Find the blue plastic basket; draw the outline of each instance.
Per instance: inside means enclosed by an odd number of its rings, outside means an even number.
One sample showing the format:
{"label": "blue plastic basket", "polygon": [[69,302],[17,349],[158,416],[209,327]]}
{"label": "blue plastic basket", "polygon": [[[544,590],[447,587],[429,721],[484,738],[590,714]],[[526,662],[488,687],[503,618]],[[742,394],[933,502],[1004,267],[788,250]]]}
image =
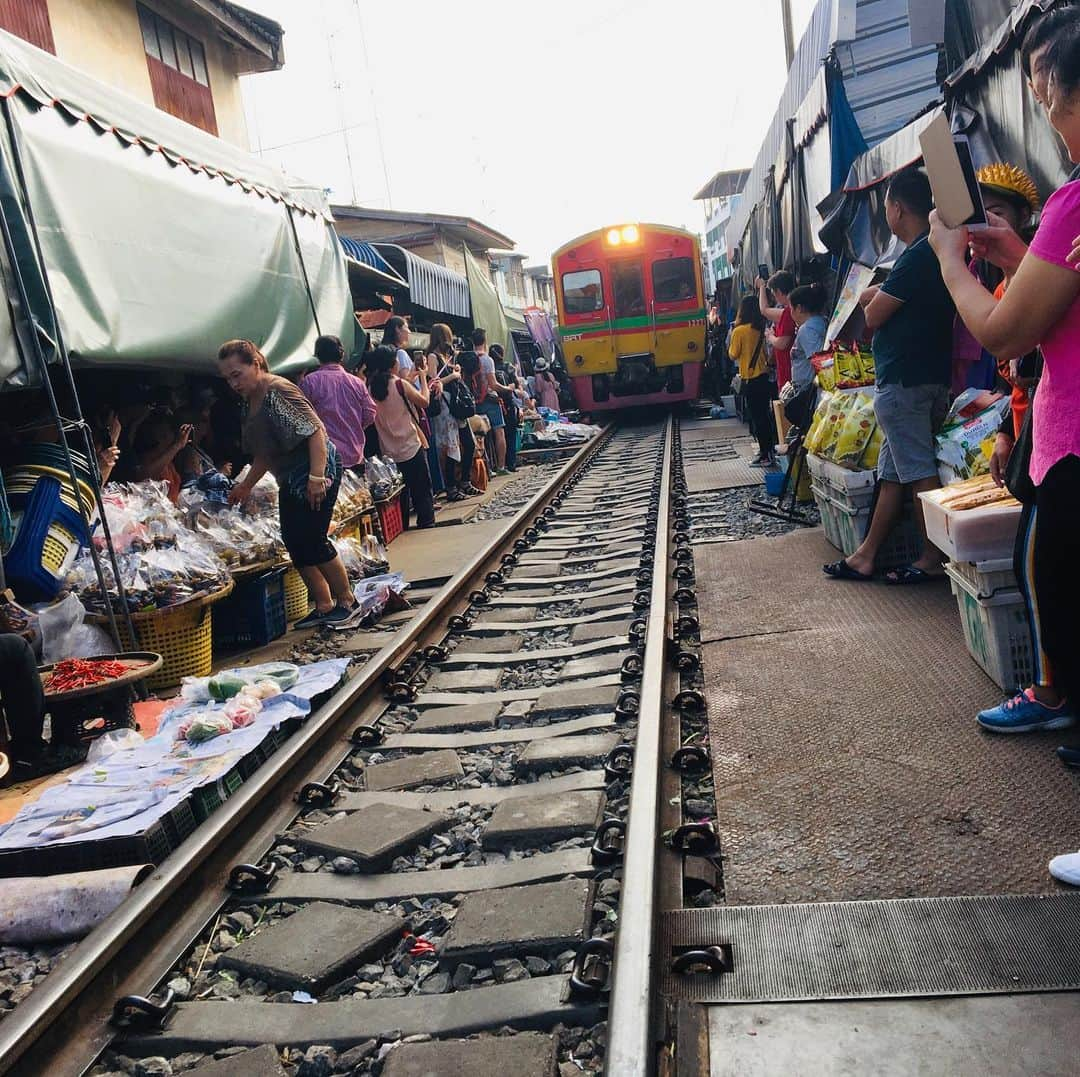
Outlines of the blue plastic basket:
{"label": "blue plastic basket", "polygon": [[262,646],[283,635],[286,629],[284,576],[287,568],[282,567],[262,574],[249,580],[238,582],[231,595],[216,605],[213,617],[213,643],[215,650],[219,648],[255,647]]}
{"label": "blue plastic basket", "polygon": [[783,487],[784,481],[786,477],[786,473],[782,471],[766,471],[764,477],[765,486],[768,496],[776,497],[780,495]]}

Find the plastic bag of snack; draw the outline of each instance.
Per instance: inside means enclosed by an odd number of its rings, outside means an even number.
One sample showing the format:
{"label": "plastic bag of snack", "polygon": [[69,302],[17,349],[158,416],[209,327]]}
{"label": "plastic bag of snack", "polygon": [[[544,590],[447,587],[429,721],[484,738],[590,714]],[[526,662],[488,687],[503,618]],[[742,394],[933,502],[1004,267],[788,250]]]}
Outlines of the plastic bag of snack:
{"label": "plastic bag of snack", "polygon": [[832,393],[823,392],[813,415],[812,420],[804,440],[804,446],[809,453],[819,453],[827,416],[830,410],[833,397]]}
{"label": "plastic bag of snack", "polygon": [[862,382],[862,369],[858,353],[845,350],[837,349],[834,354],[836,387],[841,388],[850,388],[860,386]]}
{"label": "plastic bag of snack", "polygon": [[851,394],[837,393],[834,397],[829,411],[825,419],[825,423],[821,437],[818,455],[831,460],[848,412],[854,404],[854,398]]}
{"label": "plastic bag of snack", "polygon": [[868,470],[876,470],[878,463],[883,438],[883,434],[879,425],[875,424],[874,428],[868,441],[861,460],[861,468]]}
{"label": "plastic bag of snack", "polygon": [[860,466],[867,445],[877,424],[874,409],[873,397],[866,393],[860,393],[853,396],[854,404],[847,409],[834,449],[833,458],[836,463],[845,468],[856,469]]}

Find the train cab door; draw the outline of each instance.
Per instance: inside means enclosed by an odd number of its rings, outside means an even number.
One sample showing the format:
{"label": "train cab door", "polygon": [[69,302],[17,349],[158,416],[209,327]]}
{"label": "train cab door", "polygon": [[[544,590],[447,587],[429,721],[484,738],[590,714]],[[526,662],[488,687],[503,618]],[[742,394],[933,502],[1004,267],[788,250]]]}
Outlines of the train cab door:
{"label": "train cab door", "polygon": [[703,358],[705,315],[699,269],[689,251],[684,256],[680,250],[660,251],[651,266],[651,283],[653,298],[651,314],[655,326],[656,358],[658,365],[682,363],[686,358]]}
{"label": "train cab door", "polygon": [[650,321],[643,258],[625,258],[611,261],[610,265],[613,299],[616,355],[636,354],[652,350]]}

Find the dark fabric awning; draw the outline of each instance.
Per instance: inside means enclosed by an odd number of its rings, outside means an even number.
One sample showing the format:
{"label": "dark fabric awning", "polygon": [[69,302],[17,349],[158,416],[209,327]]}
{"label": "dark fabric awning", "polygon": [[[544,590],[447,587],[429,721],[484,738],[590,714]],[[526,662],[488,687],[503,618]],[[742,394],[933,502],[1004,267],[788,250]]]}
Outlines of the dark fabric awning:
{"label": "dark fabric awning", "polygon": [[386,291],[394,293],[407,292],[409,288],[408,284],[396,270],[379,254],[371,244],[348,237],[338,235],[339,242],[346,256],[351,281],[357,279],[379,291]]}
{"label": "dark fabric awning", "polygon": [[967,77],[981,72],[992,61],[1010,53],[1016,48],[1025,22],[1034,11],[1045,11],[1056,6],[1059,0],[1020,0],[1000,25],[996,33],[988,40],[956,70],[949,75],[945,83],[946,87],[953,89]]}
{"label": "dark fabric awning", "polygon": [[396,244],[376,243],[375,248],[408,283],[411,301],[434,312],[468,319],[471,315],[468,280],[463,275],[429,261]]}

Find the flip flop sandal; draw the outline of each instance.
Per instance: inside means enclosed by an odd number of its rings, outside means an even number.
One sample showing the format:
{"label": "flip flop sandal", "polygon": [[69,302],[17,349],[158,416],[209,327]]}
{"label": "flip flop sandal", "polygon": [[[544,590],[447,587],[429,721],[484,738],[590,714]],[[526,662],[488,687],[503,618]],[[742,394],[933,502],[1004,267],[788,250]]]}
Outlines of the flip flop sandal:
{"label": "flip flop sandal", "polygon": [[844,560],[823,565],[823,572],[831,578],[855,582],[871,582],[875,578],[871,575],[862,573],[854,569]]}
{"label": "flip flop sandal", "polygon": [[927,572],[912,565],[908,565],[888,571],[882,578],[886,584],[894,586],[923,584],[941,581],[947,578],[944,573],[936,574]]}

